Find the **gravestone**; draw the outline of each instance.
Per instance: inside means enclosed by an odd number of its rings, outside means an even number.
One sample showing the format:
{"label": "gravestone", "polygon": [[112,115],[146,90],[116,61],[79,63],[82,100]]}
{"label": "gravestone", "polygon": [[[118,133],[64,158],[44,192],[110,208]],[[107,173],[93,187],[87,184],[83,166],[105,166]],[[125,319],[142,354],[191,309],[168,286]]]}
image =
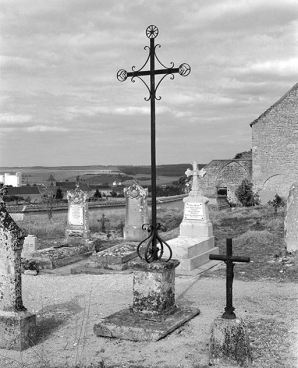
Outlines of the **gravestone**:
{"label": "gravestone", "polygon": [[289,194],[287,200],[287,209],[284,224],[284,238],[286,245],[286,250],[289,252],[293,252],[298,250],[298,183],[294,183],[289,190]]}
{"label": "gravestone", "polygon": [[120,311],[100,320],[94,327],[94,332],[97,336],[112,337],[128,340],[139,341],[156,341],[164,337],[201,312],[197,307],[180,307],[176,305],[175,296],[175,269],[179,264],[179,260],[171,260],[168,262],[160,261],[147,263],[139,259],[133,262],[131,266],[134,271],[133,276],[133,302],[132,307]]}
{"label": "gravestone", "polygon": [[204,171],[199,171],[195,161],[193,164],[193,170],[188,169],[185,174],[188,176],[193,175],[191,191],[188,196],[183,199],[184,203],[184,210],[183,219],[180,228],[180,234],[178,238],[172,239],[167,241],[171,248],[173,253],[173,258],[179,259],[180,264],[177,268],[177,273],[182,273],[196,272],[195,269],[206,264],[213,266],[218,262],[209,263],[209,254],[212,253],[218,254],[219,250],[214,244],[213,228],[209,216],[208,206],[207,205],[209,200],[202,193],[199,186],[198,176],[204,175]]}
{"label": "gravestone", "polygon": [[87,197],[87,193],[83,191],[79,188],[79,179],[77,178],[76,186],[75,190],[67,191],[68,207],[68,219],[66,232],[66,236],[68,243],[77,243],[84,242],[90,238],[89,221],[89,217]]}
{"label": "gravestone", "polygon": [[22,250],[21,257],[26,258],[30,257],[37,249],[38,245],[38,241],[36,236],[32,235],[27,235],[24,239],[23,249]]}
{"label": "gravestone", "polygon": [[145,239],[148,235],[147,231],[141,228],[144,224],[148,224],[149,220],[148,215],[148,204],[147,206],[148,189],[143,188],[135,182],[129,187],[124,189],[124,193],[126,200],[126,213],[124,231],[124,240],[132,241],[136,241],[140,242]]}
{"label": "gravestone", "polygon": [[36,340],[36,316],[27,311],[23,304],[22,297],[21,255],[25,232],[19,228],[3,206],[0,205],[0,348],[17,350],[21,351],[35,344]]}

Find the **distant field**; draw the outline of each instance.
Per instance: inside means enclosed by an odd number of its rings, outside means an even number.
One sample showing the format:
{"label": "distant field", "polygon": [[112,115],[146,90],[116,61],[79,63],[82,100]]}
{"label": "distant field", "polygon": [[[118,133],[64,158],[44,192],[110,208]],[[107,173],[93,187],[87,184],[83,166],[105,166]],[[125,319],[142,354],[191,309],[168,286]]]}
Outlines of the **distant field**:
{"label": "distant field", "polygon": [[[141,185],[151,185],[151,166],[105,166],[97,165],[99,166],[73,167],[75,166],[63,167],[34,167],[16,168],[0,167],[0,173],[8,172],[13,173],[20,171],[22,172],[23,184],[41,184],[46,182],[51,174],[58,181],[75,181],[78,175],[85,181],[90,184],[97,184],[108,183],[109,185],[115,181],[124,183],[130,185],[133,180],[137,180]],[[157,185],[171,185],[173,181],[176,181],[183,176],[187,168],[191,168],[191,164],[178,164],[176,165],[161,165],[157,167]],[[200,168],[205,165],[199,165]]]}

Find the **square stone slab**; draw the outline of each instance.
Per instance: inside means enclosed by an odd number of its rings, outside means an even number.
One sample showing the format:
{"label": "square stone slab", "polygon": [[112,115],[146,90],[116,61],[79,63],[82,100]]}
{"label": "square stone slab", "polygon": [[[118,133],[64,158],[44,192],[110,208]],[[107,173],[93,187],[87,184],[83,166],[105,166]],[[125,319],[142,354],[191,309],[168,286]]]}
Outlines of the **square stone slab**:
{"label": "square stone slab", "polygon": [[97,324],[94,325],[94,333],[99,337],[106,337],[137,341],[156,341],[164,337],[200,313],[200,309],[196,308],[177,307],[172,313],[161,315],[154,315],[137,312],[133,312],[131,308],[122,310],[111,315],[103,319]]}

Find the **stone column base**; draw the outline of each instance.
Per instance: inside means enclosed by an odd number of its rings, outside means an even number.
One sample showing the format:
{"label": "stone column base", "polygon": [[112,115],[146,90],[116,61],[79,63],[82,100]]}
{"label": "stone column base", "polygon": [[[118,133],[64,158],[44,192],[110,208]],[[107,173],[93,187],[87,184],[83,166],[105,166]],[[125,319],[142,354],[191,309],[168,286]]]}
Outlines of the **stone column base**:
{"label": "stone column base", "polygon": [[10,312],[0,311],[0,348],[2,349],[22,351],[36,344],[36,315],[28,312]]}
{"label": "stone column base", "polygon": [[248,367],[252,363],[252,359],[247,327],[241,318],[231,319],[224,319],[219,317],[214,320],[211,329],[210,345],[209,358],[210,364],[217,364],[221,362],[228,361],[235,362],[241,366]]}

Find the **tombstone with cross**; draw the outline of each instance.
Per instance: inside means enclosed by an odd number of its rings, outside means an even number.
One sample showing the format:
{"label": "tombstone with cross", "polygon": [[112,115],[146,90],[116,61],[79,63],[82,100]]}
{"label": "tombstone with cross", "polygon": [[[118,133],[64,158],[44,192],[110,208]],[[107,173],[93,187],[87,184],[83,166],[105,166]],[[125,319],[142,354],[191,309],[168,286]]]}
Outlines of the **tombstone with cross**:
{"label": "tombstone with cross", "polygon": [[198,168],[197,162],[194,160],[192,170],[187,169],[185,173],[188,177],[192,175],[192,187],[188,197],[184,198],[184,213],[183,220],[180,226],[180,236],[201,237],[208,237],[213,236],[213,232],[212,225],[209,218],[209,214],[207,204],[209,200],[202,193],[200,189],[199,182],[199,177],[203,176]]}

